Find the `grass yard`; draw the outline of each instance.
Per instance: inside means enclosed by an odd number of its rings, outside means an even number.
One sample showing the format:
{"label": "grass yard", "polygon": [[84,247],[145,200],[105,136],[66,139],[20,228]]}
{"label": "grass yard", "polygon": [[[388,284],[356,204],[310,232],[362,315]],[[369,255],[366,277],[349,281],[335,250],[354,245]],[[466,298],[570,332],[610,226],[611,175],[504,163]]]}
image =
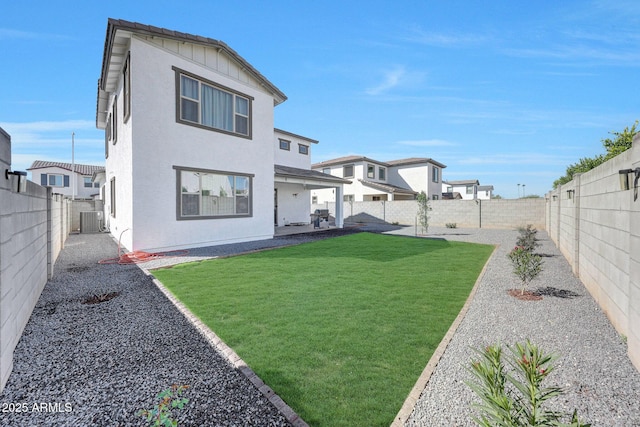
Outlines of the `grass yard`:
{"label": "grass yard", "polygon": [[195,314],[243,358],[252,369],[311,426],[386,426],[390,425],[416,381],[466,300],[480,272],[493,250],[493,246],[364,233],[360,233],[284,248],[156,270],[152,273]]}

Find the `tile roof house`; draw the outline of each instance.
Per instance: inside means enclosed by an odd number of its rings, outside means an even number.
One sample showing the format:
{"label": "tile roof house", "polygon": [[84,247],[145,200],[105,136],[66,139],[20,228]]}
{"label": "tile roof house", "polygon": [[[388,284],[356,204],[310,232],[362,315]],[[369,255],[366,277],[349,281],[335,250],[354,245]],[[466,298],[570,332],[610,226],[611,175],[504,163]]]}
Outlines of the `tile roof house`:
{"label": "tile roof house", "polygon": [[27,170],[31,172],[32,181],[44,186],[48,186],[53,187],[54,193],[62,194],[69,197],[73,197],[81,199],[86,199],[95,197],[99,195],[102,184],[104,184],[104,179],[100,180],[98,175],[105,170],[104,166],[55,162],[36,160],[32,164]]}
{"label": "tile roof house", "polygon": [[[429,158],[408,158],[383,162],[363,156],[346,156],[313,164],[312,169],[346,179],[350,179],[353,183],[344,185],[344,201],[371,201],[414,200],[422,190],[433,200],[439,199],[441,194],[441,174],[446,165]],[[312,203],[336,202],[335,194],[325,190],[312,191]]]}
{"label": "tile roof house", "polygon": [[[286,95],[228,45],[218,40],[122,20],[108,19],[97,99],[96,125],[105,132],[106,182],[105,219],[110,230],[128,250],[167,250],[273,238],[275,225],[283,225],[288,222],[310,222],[310,191],[314,188],[329,188],[340,193],[345,180],[310,172],[311,147],[319,141],[274,128],[274,108],[286,100]],[[336,224],[342,227],[342,212],[336,212]]]}
{"label": "tile roof house", "polygon": [[493,186],[491,185],[480,185],[479,180],[459,180],[457,181],[442,181],[442,187],[443,199],[482,200],[487,200],[492,198]]}

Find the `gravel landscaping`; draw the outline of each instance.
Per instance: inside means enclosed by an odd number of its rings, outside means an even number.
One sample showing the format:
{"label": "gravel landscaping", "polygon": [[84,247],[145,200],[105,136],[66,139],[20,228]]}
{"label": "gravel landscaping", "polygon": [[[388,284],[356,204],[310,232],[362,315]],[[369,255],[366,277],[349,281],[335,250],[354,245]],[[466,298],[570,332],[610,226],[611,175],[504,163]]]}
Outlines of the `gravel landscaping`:
{"label": "gravel landscaping", "polygon": [[[190,386],[183,395],[190,400],[177,418],[181,425],[250,426],[286,426],[291,424],[241,372],[231,366],[155,286],[152,280],[136,265],[98,264],[99,260],[117,256],[117,245],[105,234],[71,235],[56,265],[54,278],[47,283],[15,351],[13,372],[1,396],[0,426],[52,425],[59,426],[98,425],[138,426],[145,424],[135,411],[154,407],[156,394],[174,384]],[[566,393],[555,400],[558,410],[570,411],[577,407],[581,418],[598,426],[640,426],[640,375],[626,356],[626,345],[544,232],[538,232],[542,245],[536,252],[544,254],[544,270],[530,287],[541,291],[541,301],[520,301],[508,295],[507,290],[518,286],[506,254],[515,244],[518,232],[509,230],[431,228],[427,237],[501,245],[489,262],[468,311],[432,375],[406,424],[410,426],[472,426],[470,404],[476,399],[464,382],[472,377],[465,369],[474,354],[471,348],[482,348],[493,343],[513,344],[527,339],[560,357],[547,381],[565,388]],[[278,237],[270,240],[189,250],[186,256],[154,260],[143,265],[144,269],[292,244],[361,231],[414,235],[414,228],[371,224],[354,228]]]}

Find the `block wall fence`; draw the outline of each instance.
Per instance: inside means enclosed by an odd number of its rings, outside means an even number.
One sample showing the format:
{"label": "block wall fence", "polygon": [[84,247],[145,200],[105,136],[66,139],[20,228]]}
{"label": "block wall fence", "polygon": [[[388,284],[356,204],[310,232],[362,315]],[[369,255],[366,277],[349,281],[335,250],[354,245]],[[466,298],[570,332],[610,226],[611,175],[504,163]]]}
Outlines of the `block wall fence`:
{"label": "block wall fence", "polygon": [[620,334],[626,336],[629,356],[636,367],[640,371],[640,195],[635,173],[629,175],[629,190],[622,190],[620,182],[620,170],[640,168],[640,134],[634,138],[632,148],[587,173],[576,175],[572,181],[547,194],[546,231],[571,265],[574,273],[581,280]]}
{"label": "block wall fence", "polygon": [[51,188],[42,187],[28,180],[25,193],[15,193],[11,191],[11,180],[5,178],[5,170],[11,170],[11,140],[9,135],[0,127],[0,392],[5,386],[13,367],[13,353],[32,312],[48,279],[52,277],[54,264],[63,246],[70,229],[71,211],[70,202],[61,195],[53,194]]}

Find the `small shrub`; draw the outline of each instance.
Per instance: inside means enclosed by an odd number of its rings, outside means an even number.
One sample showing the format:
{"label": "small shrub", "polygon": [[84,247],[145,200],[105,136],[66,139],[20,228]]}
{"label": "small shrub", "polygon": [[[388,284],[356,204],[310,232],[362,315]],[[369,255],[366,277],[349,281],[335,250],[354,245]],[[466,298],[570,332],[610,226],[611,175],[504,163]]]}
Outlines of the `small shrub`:
{"label": "small shrub", "polygon": [[453,229],[457,228],[457,223],[446,223],[446,228],[450,228]]}
{"label": "small shrub", "polygon": [[416,199],[418,206],[418,211],[417,215],[418,221],[422,229],[423,234],[428,232],[429,223],[429,219],[428,212],[433,209],[429,206],[429,199],[425,192],[421,191],[418,195]]}
{"label": "small shrub", "polygon": [[525,288],[542,270],[542,258],[538,255],[532,253],[521,246],[516,246],[508,255],[508,256],[512,263],[514,273],[520,280],[522,284],[522,290],[521,294],[524,294]]}
{"label": "small shrub", "polygon": [[[486,427],[500,426],[507,427],[534,426],[548,426],[587,427],[591,425],[579,421],[576,409],[571,414],[552,411],[544,407],[545,403],[552,398],[562,394],[563,390],[558,387],[542,387],[542,381],[554,370],[553,363],[556,357],[548,355],[527,340],[526,344],[516,343],[515,349],[509,348],[511,355],[507,360],[512,372],[507,372],[502,359],[502,347],[498,345],[487,346],[484,351],[475,350],[480,356],[480,360],[472,361],[470,371],[477,381],[465,382],[480,398],[483,403],[472,405],[480,411],[480,416],[472,418],[478,425]],[[569,424],[563,423],[562,419],[570,419]]]}
{"label": "small shrub", "polygon": [[182,409],[189,399],[180,397],[183,391],[189,387],[188,385],[174,385],[170,388],[158,393],[156,397],[159,401],[152,410],[139,410],[136,415],[144,417],[150,426],[157,426],[174,427],[178,425],[178,421],[174,419],[173,411]]}
{"label": "small shrub", "polygon": [[539,245],[537,237],[537,229],[530,224],[525,227],[518,228],[519,236],[516,242],[516,246],[522,247],[529,252],[533,252]]}

